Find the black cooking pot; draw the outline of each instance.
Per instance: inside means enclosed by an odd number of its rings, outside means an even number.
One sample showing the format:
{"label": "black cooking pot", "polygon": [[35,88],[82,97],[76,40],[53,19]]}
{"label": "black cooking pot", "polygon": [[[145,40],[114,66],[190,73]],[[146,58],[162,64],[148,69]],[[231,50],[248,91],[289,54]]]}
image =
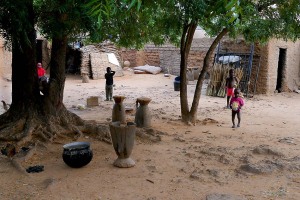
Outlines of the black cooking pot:
{"label": "black cooking pot", "polygon": [[65,163],[69,166],[75,168],[79,168],[86,165],[92,160],[93,154],[92,150],[90,148],[90,143],[88,142],[72,142],[74,143],[65,144],[63,147],[63,154],[62,156]]}

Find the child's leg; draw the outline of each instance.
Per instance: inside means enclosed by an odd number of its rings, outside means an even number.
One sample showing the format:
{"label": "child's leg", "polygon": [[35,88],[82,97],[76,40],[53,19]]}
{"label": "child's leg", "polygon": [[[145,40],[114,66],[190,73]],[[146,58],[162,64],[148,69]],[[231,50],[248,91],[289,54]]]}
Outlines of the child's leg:
{"label": "child's leg", "polygon": [[232,111],[232,124],[233,124],[232,128],[235,128],[235,118],[236,112]]}
{"label": "child's leg", "polygon": [[241,111],[237,112],[237,114],[238,122],[237,127],[240,127],[241,117]]}
{"label": "child's leg", "polygon": [[111,101],[112,101],[113,91],[113,85],[111,85],[110,90],[110,98],[109,96],[110,100]]}
{"label": "child's leg", "polygon": [[109,88],[106,84],[105,88],[106,94],[106,101],[110,100],[109,99]]}
{"label": "child's leg", "polygon": [[227,107],[229,110],[230,106],[229,103],[230,105],[230,100],[233,95],[233,88],[227,88],[226,95],[227,93]]}
{"label": "child's leg", "polygon": [[227,96],[227,108],[231,108],[230,107],[229,103],[231,96]]}

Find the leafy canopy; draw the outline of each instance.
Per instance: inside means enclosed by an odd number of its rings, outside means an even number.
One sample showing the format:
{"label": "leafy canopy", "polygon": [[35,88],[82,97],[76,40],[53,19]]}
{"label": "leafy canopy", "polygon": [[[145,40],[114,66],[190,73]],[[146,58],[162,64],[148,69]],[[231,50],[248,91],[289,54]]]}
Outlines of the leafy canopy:
{"label": "leafy canopy", "polygon": [[189,26],[193,22],[195,22],[206,31],[209,36],[217,36],[223,28],[228,28],[230,37],[235,37],[242,34],[249,41],[267,42],[271,37],[295,40],[299,38],[300,25],[299,21],[300,17],[300,5],[298,0],[283,1],[281,0],[258,0],[254,1],[250,0],[243,1],[235,0],[157,0],[150,1],[142,0],[126,0],[120,1],[108,0],[104,1],[98,0],[92,0],[88,5],[93,16],[97,16],[98,25],[100,32],[96,32],[101,40],[109,38],[121,46],[130,47],[142,47],[144,43],[153,42],[158,45],[168,42],[178,44],[181,35],[185,26]]}

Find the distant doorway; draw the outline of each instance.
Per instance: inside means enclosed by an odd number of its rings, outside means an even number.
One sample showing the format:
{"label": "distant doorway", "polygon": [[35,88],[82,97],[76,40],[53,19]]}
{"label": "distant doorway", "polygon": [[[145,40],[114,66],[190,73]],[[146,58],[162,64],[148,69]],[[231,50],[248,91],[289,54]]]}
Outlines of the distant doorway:
{"label": "distant doorway", "polygon": [[81,51],[78,49],[73,49],[72,47],[68,46],[67,50],[66,59],[66,73],[69,74],[80,74],[81,59]]}
{"label": "distant doorway", "polygon": [[42,63],[43,65],[43,47],[42,43],[43,45],[43,40],[37,40],[36,43],[36,55],[37,63]]}
{"label": "distant doorway", "polygon": [[278,63],[277,76],[277,80],[276,89],[279,93],[283,91],[283,87],[285,80],[286,74],[285,76],[286,70],[286,57],[287,49],[279,48],[279,56]]}

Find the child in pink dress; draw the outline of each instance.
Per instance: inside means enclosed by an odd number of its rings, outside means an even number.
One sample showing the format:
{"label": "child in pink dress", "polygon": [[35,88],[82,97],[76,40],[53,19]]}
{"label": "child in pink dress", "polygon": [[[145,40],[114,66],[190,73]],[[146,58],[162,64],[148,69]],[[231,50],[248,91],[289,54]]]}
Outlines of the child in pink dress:
{"label": "child in pink dress", "polygon": [[240,96],[240,91],[239,89],[235,89],[234,91],[234,95],[231,99],[230,102],[230,107],[232,110],[232,122],[233,124],[232,128],[234,128],[236,127],[235,124],[235,117],[237,114],[238,122],[237,127],[241,127],[240,126],[241,118],[241,109],[243,105],[244,107],[244,101]]}

